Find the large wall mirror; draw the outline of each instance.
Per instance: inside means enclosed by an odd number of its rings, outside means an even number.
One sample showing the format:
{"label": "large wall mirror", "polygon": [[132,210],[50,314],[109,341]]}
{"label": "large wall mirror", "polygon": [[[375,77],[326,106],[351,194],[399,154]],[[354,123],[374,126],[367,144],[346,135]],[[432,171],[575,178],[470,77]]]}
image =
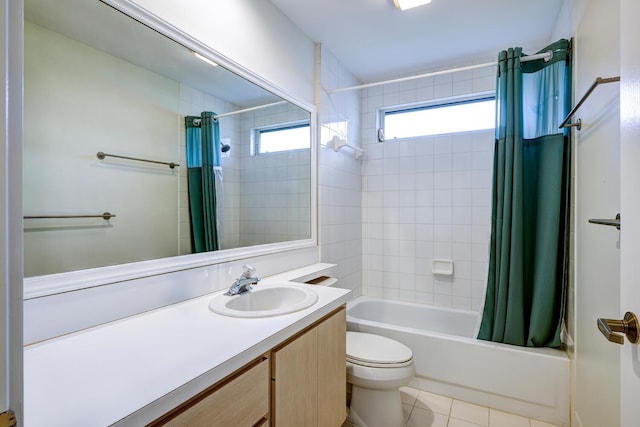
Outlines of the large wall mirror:
{"label": "large wall mirror", "polygon": [[314,236],[312,229],[313,186],[312,123],[310,111],[265,89],[211,61],[195,56],[194,51],[99,1],[75,0],[25,0],[25,87],[23,189],[25,277],[35,277],[194,254],[240,253],[240,248],[271,247],[283,242],[310,241]]}

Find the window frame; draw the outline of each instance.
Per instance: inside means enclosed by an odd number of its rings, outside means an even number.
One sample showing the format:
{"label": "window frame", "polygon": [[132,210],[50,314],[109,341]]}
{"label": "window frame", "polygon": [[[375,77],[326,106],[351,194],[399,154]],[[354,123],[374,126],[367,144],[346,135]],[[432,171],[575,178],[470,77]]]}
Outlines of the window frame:
{"label": "window frame", "polygon": [[377,121],[376,125],[378,142],[382,143],[386,142],[410,140],[432,137],[440,135],[446,135],[481,131],[481,129],[475,130],[467,130],[456,132],[450,132],[434,134],[420,135],[408,137],[386,139],[385,119],[387,115],[424,110],[443,108],[453,106],[487,101],[496,100],[496,91],[486,91],[460,96],[456,96],[412,103],[389,106],[379,107],[376,112]]}
{"label": "window frame", "polygon": [[[258,126],[251,129],[251,156],[265,155],[290,151],[293,151],[310,148],[311,144],[311,122],[308,120],[299,120],[295,121],[287,122],[263,126]],[[303,128],[304,127],[309,128],[309,146],[305,147],[281,150],[275,151],[261,152],[261,135],[264,133],[276,132],[291,129]]]}

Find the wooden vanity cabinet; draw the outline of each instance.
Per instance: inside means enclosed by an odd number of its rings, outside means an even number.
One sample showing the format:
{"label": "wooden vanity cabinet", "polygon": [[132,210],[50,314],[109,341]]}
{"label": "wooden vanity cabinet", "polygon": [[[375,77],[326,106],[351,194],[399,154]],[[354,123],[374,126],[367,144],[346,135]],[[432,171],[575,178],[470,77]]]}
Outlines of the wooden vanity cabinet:
{"label": "wooden vanity cabinet", "polygon": [[146,427],[254,427],[340,427],[346,418],[346,310],[343,306],[270,351],[271,352],[256,360],[190,399]]}
{"label": "wooden vanity cabinet", "polygon": [[168,427],[214,427],[269,426],[269,397],[270,369],[269,358],[265,355],[226,379],[195,396],[148,426],[155,427],[163,426]]}
{"label": "wooden vanity cabinet", "polygon": [[273,427],[298,427],[303,426],[340,427],[346,418],[346,309],[342,307],[292,339],[272,351],[272,402],[271,421]]}

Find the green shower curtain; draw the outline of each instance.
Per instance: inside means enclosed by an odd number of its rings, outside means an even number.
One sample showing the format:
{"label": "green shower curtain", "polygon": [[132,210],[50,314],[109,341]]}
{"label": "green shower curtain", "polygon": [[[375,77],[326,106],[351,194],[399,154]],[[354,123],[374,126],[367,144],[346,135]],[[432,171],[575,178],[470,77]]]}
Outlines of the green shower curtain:
{"label": "green shower curtain", "polygon": [[548,63],[542,59],[520,63],[521,48],[513,48],[499,53],[496,93],[497,109],[490,258],[485,302],[478,338],[492,341],[524,346],[540,346],[557,347],[561,345],[560,335],[564,312],[568,252],[570,168],[571,145],[568,131],[558,127],[569,111],[571,82],[570,42],[563,39],[543,49],[539,53],[551,50],[554,54]]}
{"label": "green shower curtain", "polygon": [[216,196],[215,168],[220,166],[220,148],[219,125],[214,113],[210,112],[204,112],[199,116],[185,116],[187,155],[189,203],[190,210],[192,253],[217,250],[219,249],[216,207],[217,207]]}

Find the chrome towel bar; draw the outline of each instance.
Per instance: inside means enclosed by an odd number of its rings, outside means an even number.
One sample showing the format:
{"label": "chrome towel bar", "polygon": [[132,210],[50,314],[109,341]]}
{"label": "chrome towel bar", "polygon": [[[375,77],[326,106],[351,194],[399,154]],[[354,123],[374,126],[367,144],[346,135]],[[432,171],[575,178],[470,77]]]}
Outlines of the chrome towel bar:
{"label": "chrome towel bar", "polygon": [[167,162],[138,158],[125,156],[110,154],[102,152],[97,152],[97,158],[103,161],[105,157],[111,157],[130,160],[145,162],[158,164],[167,165],[173,170],[176,166],[180,166],[179,164],[172,162]]}
{"label": "chrome towel bar", "polygon": [[571,111],[558,128],[576,127],[579,130],[581,130],[582,122],[580,118],[577,123],[568,123],[573,116],[598,85],[620,81],[620,76],[607,78],[597,77],[594,82],[591,86],[576,105]]}
{"label": "chrome towel bar", "polygon": [[621,217],[619,212],[614,219],[589,219],[588,221],[589,223],[602,225],[613,226],[620,230],[621,224],[620,219],[621,221]]}
{"label": "chrome towel bar", "polygon": [[59,219],[80,218],[101,218],[107,221],[117,216],[108,212],[104,212],[103,214],[95,215],[53,215],[31,216],[24,216],[23,219]]}

